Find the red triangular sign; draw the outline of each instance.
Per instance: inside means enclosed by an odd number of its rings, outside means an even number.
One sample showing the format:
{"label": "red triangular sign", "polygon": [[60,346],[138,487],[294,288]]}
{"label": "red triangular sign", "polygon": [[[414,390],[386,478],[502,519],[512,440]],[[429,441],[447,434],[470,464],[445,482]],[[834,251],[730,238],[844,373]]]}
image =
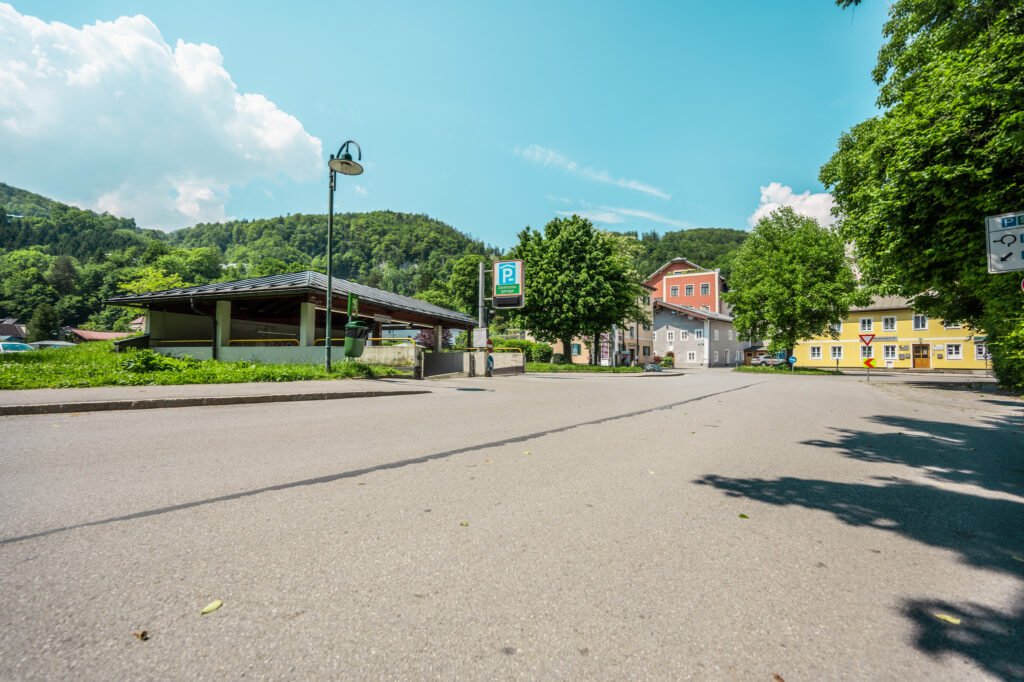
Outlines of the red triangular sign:
{"label": "red triangular sign", "polygon": [[862,334],[858,336],[863,345],[869,345],[876,336],[873,334]]}

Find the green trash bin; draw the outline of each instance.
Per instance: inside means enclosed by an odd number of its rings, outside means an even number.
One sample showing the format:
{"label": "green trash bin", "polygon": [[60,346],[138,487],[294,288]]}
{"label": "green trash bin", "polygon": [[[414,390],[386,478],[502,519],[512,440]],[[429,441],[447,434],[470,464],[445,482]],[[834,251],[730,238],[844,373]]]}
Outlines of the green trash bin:
{"label": "green trash bin", "polygon": [[370,328],[365,322],[358,320],[349,321],[345,326],[345,334],[344,353],[346,357],[353,358],[359,358],[363,353],[366,341],[369,338]]}

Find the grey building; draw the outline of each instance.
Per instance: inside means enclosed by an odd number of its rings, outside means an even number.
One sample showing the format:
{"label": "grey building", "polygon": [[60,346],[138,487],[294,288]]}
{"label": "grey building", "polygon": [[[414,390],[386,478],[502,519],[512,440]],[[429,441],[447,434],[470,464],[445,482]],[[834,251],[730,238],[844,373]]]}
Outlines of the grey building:
{"label": "grey building", "polygon": [[678,368],[717,367],[735,366],[744,362],[743,351],[748,344],[740,340],[733,326],[733,318],[726,314],[655,301],[653,317],[654,354],[664,357],[671,353],[674,357],[674,366]]}

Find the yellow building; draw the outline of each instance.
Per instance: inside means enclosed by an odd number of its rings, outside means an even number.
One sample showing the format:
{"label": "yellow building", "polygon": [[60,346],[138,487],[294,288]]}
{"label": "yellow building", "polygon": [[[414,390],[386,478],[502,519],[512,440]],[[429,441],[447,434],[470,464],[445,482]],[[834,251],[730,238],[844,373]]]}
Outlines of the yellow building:
{"label": "yellow building", "polygon": [[[904,297],[875,297],[869,306],[851,309],[848,317],[836,327],[837,339],[827,336],[801,341],[794,350],[798,367],[851,369],[864,367],[864,359],[873,358],[875,369],[901,369],[984,372],[990,365],[984,334],[961,325],[950,325],[915,312]],[[874,335],[869,346],[861,343],[860,335]]]}

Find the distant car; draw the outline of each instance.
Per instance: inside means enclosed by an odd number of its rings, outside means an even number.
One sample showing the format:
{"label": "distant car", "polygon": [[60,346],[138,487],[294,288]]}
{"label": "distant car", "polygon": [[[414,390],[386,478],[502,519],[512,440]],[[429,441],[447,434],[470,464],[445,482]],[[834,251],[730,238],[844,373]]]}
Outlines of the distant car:
{"label": "distant car", "polygon": [[35,350],[30,346],[28,344],[15,342],[0,342],[0,353],[6,353],[27,352]]}
{"label": "distant car", "polygon": [[75,347],[75,344],[63,341],[42,341],[29,344],[33,349],[37,350],[50,349],[71,348]]}
{"label": "distant car", "polygon": [[760,356],[752,359],[751,362],[751,366],[777,366],[785,363],[783,359],[771,356]]}

